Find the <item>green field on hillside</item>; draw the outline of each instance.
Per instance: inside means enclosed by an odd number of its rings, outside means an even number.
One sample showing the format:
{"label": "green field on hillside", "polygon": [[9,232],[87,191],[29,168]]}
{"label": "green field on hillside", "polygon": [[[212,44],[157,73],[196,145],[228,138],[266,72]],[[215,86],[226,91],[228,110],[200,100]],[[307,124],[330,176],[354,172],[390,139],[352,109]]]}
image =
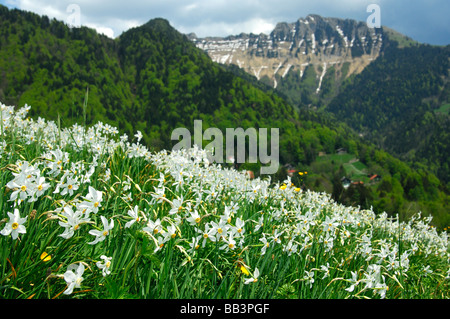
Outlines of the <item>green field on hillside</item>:
{"label": "green field on hillside", "polygon": [[437,113],[443,113],[448,115],[449,113],[450,115],[450,103],[445,104],[441,105],[441,107],[434,111]]}
{"label": "green field on hillside", "polygon": [[365,183],[369,182],[369,178],[367,175],[369,174],[367,166],[356,158],[354,154],[346,153],[341,154],[330,154],[322,156],[317,157],[316,162],[322,164],[322,165],[327,164],[331,166],[338,166],[338,167],[342,165],[345,171],[346,176],[345,177],[349,178],[353,181],[362,181]]}

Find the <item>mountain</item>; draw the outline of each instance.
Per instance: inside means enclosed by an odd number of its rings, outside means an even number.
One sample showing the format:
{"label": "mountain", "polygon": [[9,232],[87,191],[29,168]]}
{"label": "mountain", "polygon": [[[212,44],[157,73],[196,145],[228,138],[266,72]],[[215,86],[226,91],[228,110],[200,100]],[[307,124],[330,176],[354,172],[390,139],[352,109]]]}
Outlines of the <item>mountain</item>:
{"label": "mountain", "polygon": [[213,61],[223,64],[232,64],[238,66],[258,79],[278,89],[286,95],[293,104],[309,104],[313,102],[318,102],[316,95],[325,98],[331,94],[333,81],[337,85],[352,74],[358,74],[383,52],[383,42],[385,34],[381,28],[369,28],[366,23],[348,19],[328,18],[310,14],[306,18],[302,18],[293,23],[278,23],[273,31],[269,34],[248,34],[242,33],[236,36],[199,38],[191,33],[189,37],[197,47],[207,52]]}
{"label": "mountain", "polygon": [[[298,109],[287,101],[272,87],[268,87],[238,70],[215,63],[186,36],[178,32],[164,19],[154,19],[143,25],[129,30],[116,39],[109,39],[86,27],[70,28],[62,22],[19,10],[10,10],[0,5],[0,102],[21,107],[25,104],[32,106],[30,115],[33,120],[43,117],[50,120],[59,120],[64,127],[76,123],[89,126],[99,121],[118,127],[120,133],[132,136],[139,130],[143,135],[142,142],[152,150],[171,149],[175,143],[171,138],[171,132],[176,128],[185,127],[192,133],[195,119],[203,120],[203,130],[214,126],[224,132],[226,128],[280,128],[279,148],[282,167],[272,177],[274,181],[285,182],[290,167],[298,171],[308,171],[308,176],[301,179],[297,173],[291,180],[297,185],[334,194],[333,198],[351,205],[366,207],[374,206],[377,212],[385,211],[405,217],[418,210],[436,217],[436,226],[443,227],[448,224],[448,198],[435,176],[426,170],[418,171],[362,139],[347,125],[327,115],[305,109]],[[378,183],[357,184],[343,191],[339,181],[348,165],[342,162],[335,149],[346,149],[354,167],[358,166],[358,176],[375,172],[384,178]],[[408,198],[403,187],[410,178],[418,179],[424,194],[419,198]],[[238,168],[252,170],[257,173],[261,163],[246,163]],[[321,162],[321,152],[333,156],[329,162]],[[210,142],[204,139],[204,146]]]}

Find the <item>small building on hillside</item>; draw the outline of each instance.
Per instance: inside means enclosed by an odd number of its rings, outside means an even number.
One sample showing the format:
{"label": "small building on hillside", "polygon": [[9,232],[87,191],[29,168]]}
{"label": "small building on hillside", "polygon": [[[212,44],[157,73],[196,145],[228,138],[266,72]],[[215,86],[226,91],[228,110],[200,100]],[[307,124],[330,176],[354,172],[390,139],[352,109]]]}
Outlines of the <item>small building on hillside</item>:
{"label": "small building on hillside", "polygon": [[368,176],[370,180],[370,182],[377,182],[381,180],[381,175],[374,174],[370,175],[370,173]]}
{"label": "small building on hillside", "polygon": [[295,176],[293,175],[298,171],[294,169],[290,169],[287,171],[287,175],[291,177]]}

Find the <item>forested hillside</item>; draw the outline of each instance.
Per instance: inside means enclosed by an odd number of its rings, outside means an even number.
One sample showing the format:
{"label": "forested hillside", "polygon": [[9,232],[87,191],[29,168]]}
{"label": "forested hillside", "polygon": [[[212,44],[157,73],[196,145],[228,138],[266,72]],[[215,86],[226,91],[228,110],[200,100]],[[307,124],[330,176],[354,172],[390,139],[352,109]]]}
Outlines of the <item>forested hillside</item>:
{"label": "forested hillside", "polygon": [[345,122],[372,142],[402,159],[412,163],[422,164],[421,167],[431,169],[448,187],[450,180],[450,146],[448,142],[450,138],[450,118],[448,112],[439,112],[449,101],[450,46],[444,47],[421,45],[399,48],[391,41],[386,47],[384,54],[367,67],[362,73],[348,80],[340,93],[331,101],[326,110],[336,115],[337,119]]}
{"label": "forested hillside", "polygon": [[[346,125],[324,115],[304,110],[299,112],[276,93],[239,76],[211,61],[205,53],[195,47],[186,36],[173,29],[165,19],[156,19],[124,33],[114,41],[88,28],[70,28],[63,23],[33,14],[0,6],[0,102],[20,107],[27,104],[32,106],[30,115],[35,119],[39,117],[60,121],[63,127],[75,123],[90,125],[99,121],[115,126],[121,133],[133,137],[136,131],[142,131],[143,141],[151,150],[170,149],[174,143],[170,139],[172,130],[178,127],[185,127],[192,130],[194,119],[203,119],[203,128],[216,127],[222,130],[228,127],[280,128],[280,160],[282,164],[289,164],[298,171],[308,171],[308,178],[301,180],[295,175],[295,184],[335,193],[335,199],[351,205],[372,206],[379,212],[385,211],[407,217],[410,212],[420,210],[435,217],[435,226],[444,227],[448,225],[448,196],[439,180],[425,168],[416,170],[373,145],[365,142]],[[325,171],[312,171],[320,153],[331,154],[343,147],[367,166],[368,174],[377,171],[384,178],[379,184],[350,187],[346,192],[340,191],[340,184],[334,181],[342,177],[339,164],[334,163]],[[273,179],[285,181],[286,169],[282,167]],[[240,167],[257,171],[258,164]]]}

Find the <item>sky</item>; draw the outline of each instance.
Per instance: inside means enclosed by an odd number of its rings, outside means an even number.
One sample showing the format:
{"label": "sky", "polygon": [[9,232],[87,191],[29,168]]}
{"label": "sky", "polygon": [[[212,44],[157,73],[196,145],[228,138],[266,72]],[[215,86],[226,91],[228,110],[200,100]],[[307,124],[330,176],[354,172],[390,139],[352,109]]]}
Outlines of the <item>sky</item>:
{"label": "sky", "polygon": [[[139,0],[116,1],[106,0],[0,0],[0,4],[10,7],[33,12],[63,21],[70,25],[77,26],[81,25],[93,28],[112,38],[133,27],[139,26],[154,18],[166,18],[174,28],[185,34],[193,32],[199,37],[236,35],[242,32],[249,33],[270,33],[278,22],[294,22],[311,14],[317,14],[324,17],[347,18],[365,22],[370,18],[372,22],[378,22],[420,42],[438,45],[450,45],[450,0],[276,0],[151,0],[147,1]],[[377,5],[375,11],[368,9],[369,5]]]}

